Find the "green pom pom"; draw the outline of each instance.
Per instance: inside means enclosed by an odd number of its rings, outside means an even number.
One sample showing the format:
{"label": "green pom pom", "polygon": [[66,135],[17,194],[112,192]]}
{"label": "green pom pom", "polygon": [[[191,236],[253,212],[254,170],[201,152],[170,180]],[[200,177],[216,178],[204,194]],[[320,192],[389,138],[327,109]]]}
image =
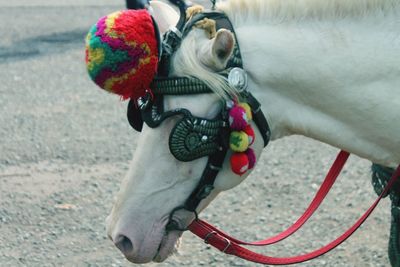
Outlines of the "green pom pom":
{"label": "green pom pom", "polygon": [[241,131],[232,131],[230,135],[230,139],[229,141],[231,150],[235,151],[236,152],[242,152],[246,151],[249,146],[249,138],[247,134],[245,132]]}

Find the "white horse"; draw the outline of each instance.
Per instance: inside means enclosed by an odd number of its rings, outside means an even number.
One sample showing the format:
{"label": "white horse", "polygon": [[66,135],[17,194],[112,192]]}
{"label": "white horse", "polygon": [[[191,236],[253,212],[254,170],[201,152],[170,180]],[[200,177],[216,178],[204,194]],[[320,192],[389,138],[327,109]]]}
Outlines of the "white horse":
{"label": "white horse", "polygon": [[[271,127],[272,140],[295,134],[303,135],[331,145],[388,167],[396,167],[400,162],[400,0],[228,0],[217,5],[217,9],[225,12],[234,25],[249,81],[249,89],[259,101]],[[173,231],[166,233],[165,228],[171,210],[183,203],[196,185],[208,159],[203,158],[187,163],[177,161],[168,149],[168,136],[177,119],[171,118],[162,123],[160,127],[152,129],[144,125],[130,169],[122,185],[115,204],[107,220],[108,235],[130,261],[140,263],[165,260],[173,251],[181,232]],[[212,118],[218,113],[217,104],[221,91],[232,90],[224,79],[215,72],[223,69],[232,52],[234,41],[233,33],[221,29],[211,41],[201,29],[193,29],[184,41],[172,61],[172,73],[179,76],[194,76],[208,83],[216,93],[192,96],[171,96],[165,98],[165,109],[186,108],[197,116]],[[207,206],[219,192],[230,189],[247,177],[234,175],[226,163],[224,168],[218,175],[213,192],[198,206],[198,213]],[[153,2],[154,15],[162,31],[175,24],[179,15],[169,6],[160,2]],[[174,214],[183,226],[189,224],[194,217],[191,213],[182,211]],[[261,135],[256,131],[257,137],[254,146],[258,157],[263,147]]]}

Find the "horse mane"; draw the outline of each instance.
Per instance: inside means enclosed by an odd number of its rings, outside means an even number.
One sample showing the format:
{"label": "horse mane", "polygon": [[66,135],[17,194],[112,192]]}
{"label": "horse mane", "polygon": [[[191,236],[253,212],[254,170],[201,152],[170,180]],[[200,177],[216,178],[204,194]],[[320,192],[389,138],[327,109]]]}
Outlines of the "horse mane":
{"label": "horse mane", "polygon": [[358,17],[362,17],[372,12],[379,12],[383,15],[400,7],[400,1],[396,0],[250,0],[226,0],[219,3],[217,8],[227,14],[235,26],[240,26],[244,21],[248,25],[252,23],[258,24],[273,21],[279,21],[296,20],[310,18],[335,18]]}
{"label": "horse mane", "polygon": [[[217,3],[217,9],[223,12],[228,16],[235,28],[238,28],[243,25],[247,26],[281,22],[285,21],[306,19],[311,18],[321,19],[325,18],[334,19],[340,19],[350,17],[365,17],[374,12],[381,16],[393,12],[399,12],[400,8],[400,0],[250,0],[225,0]],[[196,33],[190,33],[183,41],[180,47],[173,58],[172,65],[172,73],[179,76],[196,77],[204,82],[218,95],[224,98],[228,96],[237,95],[237,91],[231,87],[224,77],[206,67],[201,63],[195,50],[196,44]],[[191,32],[199,32],[197,28]]]}

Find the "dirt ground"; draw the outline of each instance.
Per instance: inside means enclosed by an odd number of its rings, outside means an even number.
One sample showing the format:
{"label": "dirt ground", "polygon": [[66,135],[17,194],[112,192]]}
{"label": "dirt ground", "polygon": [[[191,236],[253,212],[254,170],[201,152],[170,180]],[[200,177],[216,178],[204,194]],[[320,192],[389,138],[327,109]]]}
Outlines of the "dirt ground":
{"label": "dirt ground", "polygon": [[[0,1],[0,82],[0,266],[135,266],[127,261],[106,237],[104,221],[110,210],[121,180],[128,168],[137,135],[129,126],[125,117],[126,103],[97,89],[89,79],[84,66],[84,37],[88,29],[99,17],[124,7],[122,1],[56,1]],[[302,137],[291,137],[272,143],[264,152],[255,171],[243,184],[219,197],[201,216],[236,236],[250,240],[268,237],[287,227],[300,215],[313,196],[335,156],[337,149]],[[315,217],[298,233],[281,243],[258,251],[275,256],[288,256],[308,252],[336,238],[358,218],[376,198],[370,182],[370,162],[352,156],[339,180]],[[317,259],[297,266],[388,266],[387,246],[390,221],[389,200],[385,199],[362,227],[347,241],[333,251]],[[150,264],[146,266],[253,266],[257,265],[231,256],[227,256],[211,248],[189,233],[185,233],[179,253],[160,264]]]}

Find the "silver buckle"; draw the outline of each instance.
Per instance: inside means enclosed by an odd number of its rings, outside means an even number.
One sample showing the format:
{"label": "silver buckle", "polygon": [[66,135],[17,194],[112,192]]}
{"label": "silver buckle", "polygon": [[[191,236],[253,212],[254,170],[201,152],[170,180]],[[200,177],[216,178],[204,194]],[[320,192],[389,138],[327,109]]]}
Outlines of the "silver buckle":
{"label": "silver buckle", "polygon": [[[226,243],[226,244],[225,248],[221,251],[225,253],[227,249],[231,246],[231,241],[228,239],[222,236],[219,236],[223,238]],[[215,235],[220,235],[215,231],[211,231],[213,232],[210,232],[205,236],[204,241],[207,245],[208,243],[208,238],[209,240],[210,236]]]}
{"label": "silver buckle", "polygon": [[209,164],[209,168],[212,170],[217,171],[219,171],[223,169],[221,167],[215,166],[211,164]]}

